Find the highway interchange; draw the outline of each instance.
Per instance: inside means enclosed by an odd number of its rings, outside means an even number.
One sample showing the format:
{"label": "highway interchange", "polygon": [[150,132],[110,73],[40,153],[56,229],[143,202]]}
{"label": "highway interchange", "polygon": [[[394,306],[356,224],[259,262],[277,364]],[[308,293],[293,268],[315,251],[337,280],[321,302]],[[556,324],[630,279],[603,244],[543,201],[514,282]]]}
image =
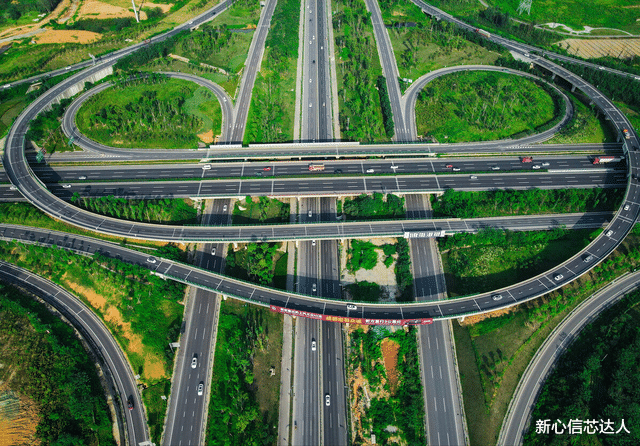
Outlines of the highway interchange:
{"label": "highway interchange", "polygon": [[[33,175],[25,161],[22,142],[29,120],[57,94],[97,68],[90,68],[55,87],[40,98],[18,118],[9,135],[4,162],[10,180],[28,200],[49,214],[80,226],[101,232],[132,237],[178,241],[280,240],[294,238],[301,240],[331,239],[373,235],[403,235],[406,231],[447,230],[472,230],[482,227],[485,222],[469,227],[468,222],[437,221],[422,219],[417,221],[335,224],[301,224],[267,228],[198,228],[162,227],[121,222],[92,215],[69,205],[43,188],[43,184]],[[483,190],[489,188],[545,187],[544,183],[558,187],[577,187],[589,182],[599,186],[621,186],[627,179],[627,175],[606,171],[590,173],[544,173],[484,174],[472,179],[470,175],[372,177],[359,179],[315,178],[307,182],[265,179],[243,180],[234,184],[229,181],[198,181],[195,185],[182,184],[185,196],[210,197],[232,197],[249,194],[310,196],[370,192],[407,192],[440,191],[450,187],[468,190]],[[626,209],[621,209],[609,222],[608,231],[584,251],[553,270],[507,289],[495,291],[509,297],[498,304],[491,297],[492,293],[454,301],[438,303],[433,302],[388,306],[367,305],[359,307],[357,317],[382,321],[425,318],[446,318],[513,305],[546,293],[583,274],[602,259],[621,242],[637,217],[640,202],[637,183],[632,180],[627,185]],[[157,264],[150,265],[145,256],[111,246],[106,248],[99,242],[43,231],[3,227],[2,237],[49,244],[52,239],[64,246],[91,252],[99,247],[107,254],[149,267],[157,273],[230,296],[258,301],[265,305],[278,305],[294,311],[305,311],[323,315],[350,316],[341,302],[276,291],[232,280],[216,274],[159,259]],[[537,56],[532,56],[534,62],[563,77],[592,97],[594,101],[609,117],[618,129],[631,127],[624,116],[592,87],[566,71]],[[127,181],[119,186],[125,196],[154,196],[169,196],[167,190],[173,186],[175,197],[175,183],[140,185]],[[241,141],[253,82],[250,78],[238,102],[231,141]],[[390,166],[396,164],[363,161],[355,169],[352,162],[345,162],[340,173],[364,176],[369,168],[382,173],[394,173]],[[638,155],[633,150],[628,153],[627,166],[632,178],[638,175]],[[80,187],[90,188],[89,196],[108,192],[108,186],[89,182]],[[521,53],[530,49],[496,37],[491,39]],[[495,165],[503,170],[521,167],[515,159]],[[75,188],[68,189],[52,184],[49,190],[63,197]],[[305,163],[299,163],[288,173],[277,173],[285,175],[299,175]],[[472,160],[455,163],[472,172],[476,167]],[[469,144],[470,150],[495,150],[495,146],[486,144],[479,148]],[[639,146],[634,132],[625,149]],[[257,33],[263,45],[267,27],[263,24]],[[437,163],[429,163],[432,172],[449,169]],[[262,15],[270,18],[276,2],[268,2],[267,13]],[[492,224],[508,226],[514,222],[494,220]],[[537,224],[550,226],[549,219],[540,218]],[[418,172],[425,167],[415,161],[412,167]],[[584,260],[589,254],[595,258],[590,264]],[[586,164],[576,169],[594,169]],[[534,218],[523,224],[530,228]],[[314,294],[302,288],[302,294]],[[331,345],[330,338],[322,344]],[[260,64],[252,59],[253,67]],[[261,51],[250,51],[251,56]],[[244,114],[245,120],[236,117]]]}

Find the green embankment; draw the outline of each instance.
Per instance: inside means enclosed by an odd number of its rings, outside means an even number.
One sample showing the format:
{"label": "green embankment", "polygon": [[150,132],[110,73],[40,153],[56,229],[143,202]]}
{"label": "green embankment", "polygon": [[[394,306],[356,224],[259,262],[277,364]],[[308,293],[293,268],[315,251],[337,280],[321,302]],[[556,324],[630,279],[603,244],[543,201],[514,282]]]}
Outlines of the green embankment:
{"label": "green embankment", "polygon": [[[93,361],[72,328],[61,320],[59,316],[52,313],[42,304],[24,294],[17,289],[0,283],[0,343],[3,347],[0,351],[0,380],[3,384],[3,411],[4,425],[17,414],[11,413],[7,389],[22,397],[17,406],[29,406],[28,400],[34,402],[36,417],[28,422],[37,424],[35,438],[43,444],[90,444],[115,445],[110,411]],[[21,432],[21,425],[13,425],[14,432]],[[7,432],[7,440],[18,440]],[[21,417],[22,424],[27,420]]]}

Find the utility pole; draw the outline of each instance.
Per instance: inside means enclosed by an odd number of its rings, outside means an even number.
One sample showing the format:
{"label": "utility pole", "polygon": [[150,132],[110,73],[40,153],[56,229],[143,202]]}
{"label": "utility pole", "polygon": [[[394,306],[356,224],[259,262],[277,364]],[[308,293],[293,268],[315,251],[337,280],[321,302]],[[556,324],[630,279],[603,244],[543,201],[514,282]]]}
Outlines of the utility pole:
{"label": "utility pole", "polygon": [[138,12],[136,8],[136,6],[134,0],[131,0],[132,2],[134,14],[136,19],[137,23],[139,23],[139,19]]}
{"label": "utility pole", "polygon": [[93,62],[94,67],[96,63],[96,60],[95,56],[90,53],[89,54],[89,55],[91,58]]}

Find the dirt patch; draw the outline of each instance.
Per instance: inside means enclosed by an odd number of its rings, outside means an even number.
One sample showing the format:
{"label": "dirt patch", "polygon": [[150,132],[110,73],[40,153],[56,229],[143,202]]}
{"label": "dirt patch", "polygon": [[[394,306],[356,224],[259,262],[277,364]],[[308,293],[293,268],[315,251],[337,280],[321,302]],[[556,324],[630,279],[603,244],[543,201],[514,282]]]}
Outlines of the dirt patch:
{"label": "dirt patch", "polygon": [[398,383],[398,373],[397,369],[398,353],[400,346],[398,343],[388,338],[384,338],[381,343],[381,347],[383,358],[383,362],[389,382],[390,390],[391,395],[395,395]]}
{"label": "dirt patch", "polygon": [[77,284],[69,281],[65,279],[66,274],[61,278],[66,284],[71,289],[77,294],[86,297],[89,302],[93,308],[102,310],[103,312],[106,307],[106,298],[98,294],[94,291]]}
{"label": "dirt patch", "polygon": [[37,426],[39,422],[39,415],[36,404],[31,399],[0,386],[0,395],[2,402],[0,409],[0,446],[6,446],[22,444],[39,445],[40,443],[35,436]]}
{"label": "dirt patch", "polygon": [[[132,9],[128,9],[120,6],[113,5],[98,1],[92,0],[83,3],[78,14],[78,19],[100,19],[117,18],[130,17],[135,18],[135,15]],[[144,20],[146,19],[146,14],[142,10],[140,13],[140,18]]]}
{"label": "dirt patch", "polygon": [[[397,286],[395,274],[395,261],[387,268],[383,263],[385,256],[382,249],[376,249],[378,256],[378,264],[371,270],[360,269],[353,275],[344,267],[341,272],[341,285],[345,286],[359,282],[366,281],[376,283],[381,286],[385,295],[382,300],[390,300],[394,299],[397,292]],[[362,239],[362,241],[367,241],[377,246],[381,246],[385,244],[396,244],[398,239],[392,238],[374,238],[370,239]],[[348,241],[342,241],[340,249],[341,265],[346,265],[347,261],[347,251],[349,247]],[[397,258],[397,254],[393,254],[394,259]]]}
{"label": "dirt patch", "polygon": [[569,54],[578,56],[584,58],[598,58],[608,56],[619,58],[629,58],[635,56],[640,56],[640,39],[628,39],[591,39],[587,40],[575,39],[566,39],[558,43],[558,46],[567,50]]}
{"label": "dirt patch", "polygon": [[143,6],[146,8],[151,8],[149,9],[160,7],[163,13],[167,13],[171,8],[174,5],[170,4],[165,4],[157,3],[145,2]]}
{"label": "dirt patch", "polygon": [[41,20],[37,23],[32,24],[28,25],[23,25],[19,27],[7,29],[0,33],[0,38],[6,38],[36,30],[47,24],[51,20],[59,16],[64,10],[70,6],[70,0],[64,0],[58,4],[58,5],[49,15]]}
{"label": "dirt patch", "polygon": [[213,130],[210,130],[210,131],[200,134],[197,135],[203,142],[209,144],[214,142],[214,139]]}
{"label": "dirt patch", "polygon": [[510,313],[514,309],[511,307],[509,308],[501,309],[486,313],[479,314],[470,316],[466,316],[460,324],[462,326],[472,325],[488,318],[497,317]]}
{"label": "dirt patch", "polygon": [[33,37],[32,41],[38,44],[61,43],[76,43],[85,44],[94,42],[102,38],[101,34],[88,31],[78,30],[56,30],[48,29],[44,32]]}

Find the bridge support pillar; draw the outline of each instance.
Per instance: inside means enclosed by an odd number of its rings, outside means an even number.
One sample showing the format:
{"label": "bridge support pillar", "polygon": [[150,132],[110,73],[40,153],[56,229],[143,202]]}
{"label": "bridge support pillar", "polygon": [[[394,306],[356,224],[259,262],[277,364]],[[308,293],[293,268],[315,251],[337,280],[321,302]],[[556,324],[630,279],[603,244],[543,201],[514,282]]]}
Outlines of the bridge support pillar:
{"label": "bridge support pillar", "polygon": [[571,92],[574,92],[576,88],[576,86],[574,85],[572,85],[571,90]]}
{"label": "bridge support pillar", "polygon": [[554,73],[552,73],[552,80],[555,80],[556,76],[556,74]]}

